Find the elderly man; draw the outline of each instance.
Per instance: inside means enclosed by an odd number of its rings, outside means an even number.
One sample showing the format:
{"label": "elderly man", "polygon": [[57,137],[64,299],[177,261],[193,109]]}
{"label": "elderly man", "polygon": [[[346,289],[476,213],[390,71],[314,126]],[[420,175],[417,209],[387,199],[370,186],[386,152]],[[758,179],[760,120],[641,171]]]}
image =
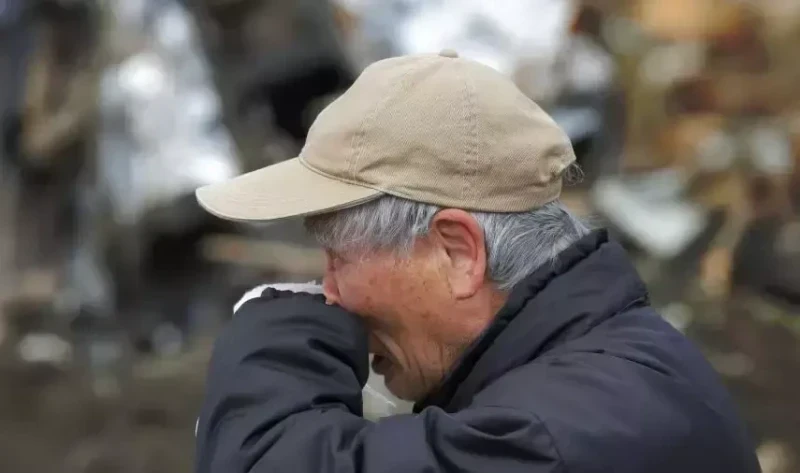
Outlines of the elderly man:
{"label": "elderly man", "polygon": [[[238,221],[266,221],[301,215],[328,255],[322,296],[270,288],[244,304],[218,341],[211,362],[206,400],[198,423],[197,471],[201,473],[332,472],[544,472],[751,473],[760,469],[730,399],[699,351],[652,310],[645,287],[621,248],[603,231],[591,231],[558,202],[562,177],[575,160],[569,140],[553,121],[506,78],[493,70],[447,52],[387,59],[369,66],[349,90],[317,117],[300,157],[198,191],[199,202],[215,216]],[[373,422],[363,419],[361,391],[368,377],[368,353],[374,354],[372,365],[396,396],[416,403],[414,412]]]}

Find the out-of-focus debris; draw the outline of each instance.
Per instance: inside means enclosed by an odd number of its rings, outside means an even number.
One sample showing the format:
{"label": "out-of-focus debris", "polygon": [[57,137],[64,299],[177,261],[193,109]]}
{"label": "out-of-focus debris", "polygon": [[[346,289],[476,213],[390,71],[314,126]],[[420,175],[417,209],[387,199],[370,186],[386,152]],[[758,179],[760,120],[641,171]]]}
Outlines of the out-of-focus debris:
{"label": "out-of-focus debris", "polygon": [[731,252],[724,248],[713,248],[706,253],[702,260],[699,279],[701,287],[707,295],[716,298],[721,298],[727,295],[730,288],[733,259]]}
{"label": "out-of-focus debris", "polygon": [[602,179],[594,184],[592,191],[592,200],[596,208],[615,226],[654,256],[664,259],[675,257],[693,241],[705,227],[705,213],[702,208],[674,194],[674,190],[680,181],[679,177],[670,173],[660,174],[628,181],[613,178]]}
{"label": "out-of-focus debris", "polygon": [[[692,257],[706,295],[724,299],[743,284],[761,290],[800,294],[800,280],[782,275],[780,283],[764,283],[781,275],[800,274],[800,262],[788,256],[773,258],[774,248],[750,258],[747,271],[738,270],[743,260],[744,245],[754,252],[752,242],[765,221],[773,221],[776,228],[767,239],[781,248],[777,227],[790,226],[800,212],[800,193],[794,189],[800,182],[800,122],[790,119],[800,113],[800,93],[795,85],[800,79],[800,65],[790,57],[800,35],[800,8],[781,1],[679,0],[673,1],[637,0],[630,2],[601,2],[593,23],[618,63],[618,77],[627,97],[625,144],[619,175],[607,175],[594,186],[592,200],[598,211],[650,257],[665,262]],[[748,272],[750,279],[733,275]],[[671,183],[663,186],[665,174]],[[756,264],[758,259],[772,263]]]}
{"label": "out-of-focus debris", "polygon": [[24,337],[18,344],[18,353],[21,359],[28,363],[39,363],[60,366],[67,364],[72,360],[72,348],[70,343],[60,337],[53,334],[45,334],[33,333]]}
{"label": "out-of-focus debris", "polygon": [[256,268],[266,271],[298,277],[312,278],[320,276],[324,272],[325,262],[324,255],[320,249],[295,245],[279,241],[267,241],[232,235],[217,235],[207,237],[202,247],[202,252],[205,257],[214,262]]}
{"label": "out-of-focus debris", "polygon": [[[142,11],[131,12],[127,1],[115,1],[109,3],[115,19],[108,27],[110,37],[128,34],[138,39],[139,48],[108,68],[104,75],[101,99],[104,120],[100,136],[101,168],[117,222],[135,222],[152,209],[175,201],[185,195],[191,195],[197,187],[227,179],[240,173],[242,169],[230,136],[222,124],[222,111],[220,101],[211,81],[211,72],[199,44],[198,34],[187,12],[177,3],[142,2]],[[142,22],[147,18],[155,18],[146,28]]]}
{"label": "out-of-focus debris", "polygon": [[190,3],[212,65],[213,77],[221,96],[225,120],[237,145],[246,170],[251,170],[277,161],[295,156],[314,118],[308,112],[311,104],[321,97],[339,93],[348,87],[354,79],[354,70],[344,44],[345,38],[353,35],[354,23],[361,20],[348,9],[334,9],[329,0],[266,1],[259,0],[229,1],[204,0]]}
{"label": "out-of-focus debris", "polygon": [[756,453],[763,473],[789,473],[794,470],[794,459],[789,447],[783,442],[772,440],[763,443],[758,446]]}
{"label": "out-of-focus debris", "polygon": [[638,24],[650,34],[663,39],[681,41],[706,40],[722,36],[736,30],[744,8],[726,0],[674,0],[667,2],[656,0],[638,0],[633,3],[633,17]]}
{"label": "out-of-focus debris", "polygon": [[769,216],[755,220],[745,229],[739,245],[733,256],[731,278],[736,287],[747,287],[761,292],[784,303],[800,306],[800,251],[798,251],[798,228],[800,220],[796,218],[785,222],[780,217]]}
{"label": "out-of-focus debris", "polygon": [[686,304],[679,302],[675,302],[659,309],[659,313],[674,327],[681,332],[685,332],[690,325],[693,319],[693,315],[691,307]]}
{"label": "out-of-focus debris", "polygon": [[17,288],[16,298],[20,300],[46,302],[52,300],[57,291],[58,284],[57,275],[54,271],[46,270],[31,270],[22,275],[20,282]]}
{"label": "out-of-focus debris", "polygon": [[[505,0],[489,3],[479,0],[468,0],[457,2],[426,2],[405,0],[356,2],[340,0],[341,5],[359,16],[363,33],[358,39],[372,44],[376,56],[403,54],[435,53],[446,48],[456,49],[461,56],[479,61],[515,78],[523,91],[542,102],[551,103],[558,95],[563,84],[559,61],[570,44],[569,30],[576,10],[576,2],[569,0],[552,1],[546,0]],[[573,81],[585,88],[608,78],[610,66],[603,56],[587,45],[579,43],[573,46],[573,50],[582,52],[583,62],[572,57]]]}
{"label": "out-of-focus debris", "polygon": [[742,353],[727,353],[723,354],[710,354],[708,357],[709,361],[718,373],[724,376],[735,378],[740,378],[750,375],[756,367],[751,358]]}
{"label": "out-of-focus debris", "polygon": [[184,341],[184,336],[180,329],[173,324],[169,323],[161,323],[156,329],[152,338],[153,350],[156,355],[167,357],[174,356],[180,353],[183,347]]}

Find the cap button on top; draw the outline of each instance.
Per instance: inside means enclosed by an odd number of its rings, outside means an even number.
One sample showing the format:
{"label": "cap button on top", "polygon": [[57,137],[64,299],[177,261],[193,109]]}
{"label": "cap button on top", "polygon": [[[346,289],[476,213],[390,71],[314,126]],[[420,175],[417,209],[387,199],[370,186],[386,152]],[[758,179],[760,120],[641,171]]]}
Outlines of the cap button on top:
{"label": "cap button on top", "polygon": [[443,57],[452,58],[458,58],[459,56],[458,52],[452,49],[447,48],[449,49],[444,49],[440,51],[439,55]]}

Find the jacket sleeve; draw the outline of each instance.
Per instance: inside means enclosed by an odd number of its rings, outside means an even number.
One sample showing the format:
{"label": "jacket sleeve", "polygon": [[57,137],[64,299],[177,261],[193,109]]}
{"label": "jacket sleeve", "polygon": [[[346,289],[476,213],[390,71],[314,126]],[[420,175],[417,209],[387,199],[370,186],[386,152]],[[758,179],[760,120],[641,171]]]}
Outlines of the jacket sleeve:
{"label": "jacket sleeve", "polygon": [[390,417],[375,423],[363,419],[361,392],[368,376],[368,356],[365,332],[358,319],[340,308],[326,305],[323,297],[267,290],[263,296],[244,305],[217,341],[210,365],[205,402],[200,416],[197,433],[196,468],[197,473],[330,473],[438,472],[442,471],[477,472],[531,472],[560,471],[561,466],[550,436],[534,416],[501,407],[472,408],[451,415],[438,408],[427,408],[422,413]]}

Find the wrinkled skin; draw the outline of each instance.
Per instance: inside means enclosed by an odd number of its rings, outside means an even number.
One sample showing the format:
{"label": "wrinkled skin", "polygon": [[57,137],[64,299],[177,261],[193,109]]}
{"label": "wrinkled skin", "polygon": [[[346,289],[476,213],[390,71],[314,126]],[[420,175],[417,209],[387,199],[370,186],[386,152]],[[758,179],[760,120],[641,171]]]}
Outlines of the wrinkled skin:
{"label": "wrinkled skin", "polygon": [[366,254],[339,254],[327,249],[327,265],[323,286],[329,303],[339,305],[363,318],[370,332],[370,351],[374,354],[373,369],[384,376],[388,389],[399,398],[417,402],[434,390],[464,350],[488,325],[505,300],[505,296],[486,278],[486,253],[482,230],[469,214],[460,210],[448,209],[438,213],[432,222],[430,234],[418,240],[410,254],[402,256],[388,250],[371,251]]}

